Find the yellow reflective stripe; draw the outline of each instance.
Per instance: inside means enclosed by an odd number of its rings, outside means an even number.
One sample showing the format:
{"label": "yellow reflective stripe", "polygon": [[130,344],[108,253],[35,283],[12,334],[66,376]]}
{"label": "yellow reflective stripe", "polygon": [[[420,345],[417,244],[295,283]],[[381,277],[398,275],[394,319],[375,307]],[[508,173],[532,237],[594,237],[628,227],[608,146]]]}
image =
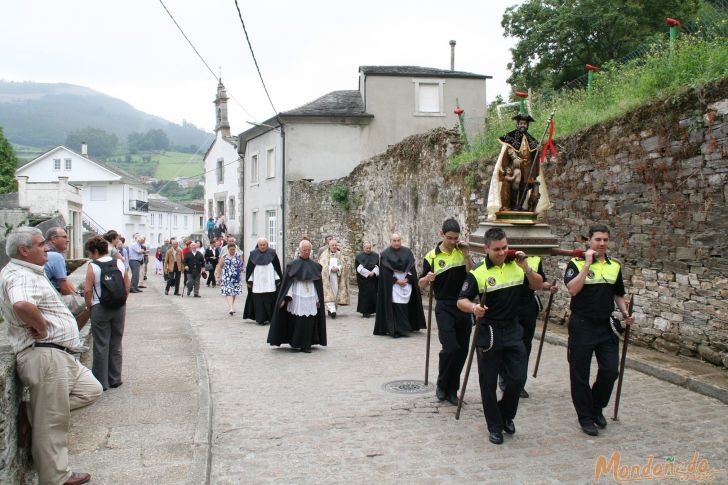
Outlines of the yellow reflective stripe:
{"label": "yellow reflective stripe", "polygon": [[486,292],[489,292],[499,290],[506,288],[517,286],[520,286],[523,282],[522,278],[522,280],[506,282],[508,283],[497,284],[493,286],[487,286],[486,288]]}
{"label": "yellow reflective stripe", "polygon": [[616,278],[612,279],[603,278],[597,279],[598,278],[591,279],[587,278],[584,283],[585,284],[612,284],[616,283]]}
{"label": "yellow reflective stripe", "polygon": [[[610,263],[595,261],[590,267],[590,271],[594,274],[593,278],[586,277],[585,284],[615,284],[621,268],[620,263],[612,259]],[[580,272],[583,268],[585,263],[584,259],[578,259],[574,258],[572,261]]]}
{"label": "yellow reflective stripe", "polygon": [[465,266],[465,262],[463,261],[464,262],[460,262],[447,265],[441,268],[437,267],[434,272],[437,274],[441,273],[447,270],[458,267],[462,267]]}

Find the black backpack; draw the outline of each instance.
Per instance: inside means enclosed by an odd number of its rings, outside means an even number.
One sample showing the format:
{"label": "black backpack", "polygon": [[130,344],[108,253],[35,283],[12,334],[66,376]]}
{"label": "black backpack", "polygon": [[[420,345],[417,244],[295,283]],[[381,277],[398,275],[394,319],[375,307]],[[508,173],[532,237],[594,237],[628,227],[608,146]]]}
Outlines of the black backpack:
{"label": "black backpack", "polygon": [[104,308],[113,309],[118,309],[126,303],[127,297],[123,274],[118,268],[116,259],[107,262],[91,261],[100,268],[100,286],[101,290],[100,295],[97,294],[100,303]]}

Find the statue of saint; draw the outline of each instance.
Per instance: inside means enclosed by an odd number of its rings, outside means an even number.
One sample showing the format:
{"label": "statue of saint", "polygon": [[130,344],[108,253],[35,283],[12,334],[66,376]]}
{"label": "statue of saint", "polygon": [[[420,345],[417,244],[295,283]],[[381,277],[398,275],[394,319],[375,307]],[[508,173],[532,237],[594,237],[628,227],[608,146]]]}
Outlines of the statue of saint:
{"label": "statue of saint", "polygon": [[535,120],[528,114],[520,113],[512,118],[516,121],[516,129],[498,138],[502,148],[495,167],[488,196],[488,206],[489,220],[497,220],[496,213],[503,211],[534,212],[538,213],[548,208],[549,204],[548,196],[545,192],[545,186],[538,159],[538,141],[528,132],[529,124]]}

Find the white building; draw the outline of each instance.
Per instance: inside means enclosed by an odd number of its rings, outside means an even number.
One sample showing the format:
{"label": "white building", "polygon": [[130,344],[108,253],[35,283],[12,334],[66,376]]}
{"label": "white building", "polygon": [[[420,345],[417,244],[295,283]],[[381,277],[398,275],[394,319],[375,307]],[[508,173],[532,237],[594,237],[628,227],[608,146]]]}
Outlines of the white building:
{"label": "white building", "polygon": [[147,238],[147,242],[150,248],[155,248],[162,245],[165,239],[169,239],[173,237],[179,240],[183,240],[194,233],[199,233],[198,229],[200,214],[196,215],[194,210],[179,203],[171,201],[167,199],[156,196],[149,199],[148,227]]}
{"label": "white building", "polygon": [[241,182],[244,188],[243,213],[244,251],[252,250],[258,237],[265,236],[281,254],[284,248],[286,205],[286,182],[308,179],[317,182],[345,177],[362,161],[383,152],[409,135],[426,132],[439,127],[455,127],[459,121],[454,111],[459,105],[471,120],[466,126],[475,129],[479,119],[484,123],[486,108],[486,82],[491,76],[458,71],[410,66],[360,66],[359,71],[359,89],[332,92],[298,108],[281,113],[239,135],[239,151],[244,167]]}
{"label": "white building", "polygon": [[242,220],[241,202],[242,198],[242,186],[240,182],[240,170],[242,165],[237,150],[237,138],[230,135],[230,126],[228,120],[227,105],[228,97],[224,86],[220,80],[218,85],[216,98],[214,102],[216,113],[215,139],[204,156],[204,167],[205,177],[204,184],[205,220],[210,217],[216,218],[223,213],[229,234],[237,236],[241,234]]}
{"label": "white building", "polygon": [[67,224],[66,229],[69,236],[67,255],[69,259],[84,258],[82,240],[83,233],[82,220],[83,206],[81,190],[77,187],[68,183],[68,176],[59,176],[55,182],[28,182],[28,176],[18,176],[17,180],[18,186],[18,206],[35,215],[52,216],[59,214],[63,216]]}
{"label": "white building", "polygon": [[87,154],[87,146],[83,143],[80,154],[64,146],[54,148],[16,170],[16,179],[24,178],[26,184],[43,183],[57,183],[60,176],[68,179],[69,183],[81,189],[83,210],[82,215],[83,224],[89,229],[100,234],[109,230],[114,229],[129,238],[135,233],[147,234],[147,188],[139,179],[118,168],[90,158]]}

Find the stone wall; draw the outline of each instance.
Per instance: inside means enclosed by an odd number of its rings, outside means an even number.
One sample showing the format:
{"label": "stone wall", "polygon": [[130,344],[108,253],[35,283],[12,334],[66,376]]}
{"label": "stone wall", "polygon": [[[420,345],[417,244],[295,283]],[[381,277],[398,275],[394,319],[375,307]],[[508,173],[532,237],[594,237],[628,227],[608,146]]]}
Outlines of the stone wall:
{"label": "stone wall", "polygon": [[[462,188],[462,175],[450,173],[447,169],[449,157],[460,149],[457,131],[440,129],[421,135],[415,135],[407,138],[384,153],[361,164],[348,176],[337,180],[318,183],[303,181],[289,183],[287,195],[287,255],[292,256],[302,236],[309,237],[317,249],[327,234],[335,235],[346,251],[359,252],[363,241],[372,241],[375,251],[380,251],[389,245],[389,235],[393,232],[401,233],[404,245],[410,247],[418,257],[431,249],[437,240],[437,232],[443,220],[449,217],[455,217],[469,227],[475,224],[475,218],[467,213],[470,191]],[[349,209],[345,209],[345,203],[333,201],[331,194],[334,187],[347,188]]]}
{"label": "stone wall", "polygon": [[[637,324],[633,332],[635,343],[661,351],[706,359],[711,363],[728,367],[728,249],[728,211],[725,204],[728,199],[728,78],[634,111],[617,120],[556,140],[560,158],[545,165],[553,207],[544,219],[567,248],[581,247],[581,237],[596,220],[611,226],[612,255],[624,263],[625,284],[634,295]],[[292,256],[296,243],[306,234],[318,247],[327,233],[337,236],[348,250],[357,250],[363,240],[371,240],[381,251],[390,232],[398,230],[419,259],[436,241],[436,234],[443,219],[451,215],[462,221],[465,235],[485,218],[483,203],[494,160],[484,160],[454,172],[447,171],[448,158],[460,148],[455,131],[442,130],[410,137],[383,154],[361,164],[348,177],[318,184],[302,181],[288,184],[287,242],[288,254]],[[565,323],[569,296],[562,290],[555,299],[552,317],[558,323]],[[567,258],[546,258],[545,265],[548,278],[562,278]],[[350,210],[331,198],[334,186],[348,187]]]}

